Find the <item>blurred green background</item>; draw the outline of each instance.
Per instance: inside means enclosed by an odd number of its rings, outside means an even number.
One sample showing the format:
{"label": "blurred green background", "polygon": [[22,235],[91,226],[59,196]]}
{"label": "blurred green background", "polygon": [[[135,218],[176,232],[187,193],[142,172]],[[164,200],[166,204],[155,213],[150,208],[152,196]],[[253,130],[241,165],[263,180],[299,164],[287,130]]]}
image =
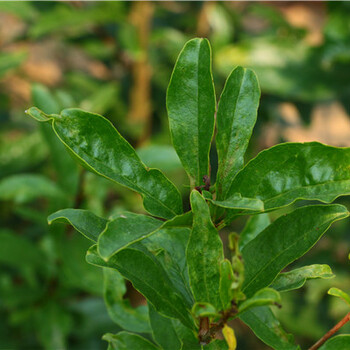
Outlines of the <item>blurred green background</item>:
{"label": "blurred green background", "polygon": [[[46,218],[52,212],[65,207],[86,208],[106,218],[122,210],[143,212],[142,203],[138,195],[87,172],[75,164],[46,125],[40,126],[25,116],[24,110],[34,104],[48,113],[56,113],[66,107],[78,107],[105,115],[138,151],[141,158],[148,166],[161,168],[178,186],[185,198],[188,194],[187,179],[171,146],[165,104],[165,94],[175,60],[184,43],[190,38],[198,36],[209,38],[213,51],[213,72],[218,98],[229,71],[238,65],[253,68],[257,73],[262,91],[258,120],[247,157],[252,157],[260,150],[285,141],[319,141],[336,146],[350,146],[350,2],[175,2],[92,2],[75,1],[61,2],[20,2],[0,1],[0,240],[0,349],[103,349],[107,346],[100,339],[104,333],[118,331],[118,316],[105,308],[102,271],[86,263],[84,257],[89,243],[76,232],[62,225],[48,226]],[[300,266],[310,263],[329,263],[337,277],[331,280],[309,281],[301,290],[283,294],[283,308],[276,311],[285,328],[296,335],[297,341],[306,346],[311,345],[348,312],[342,303],[325,293],[332,285],[350,291],[349,266],[349,221],[343,221],[336,224],[307,256],[293,265]],[[128,283],[121,282],[120,293],[114,299],[115,304],[129,309],[144,304],[143,300]],[[236,321],[235,325],[240,349],[267,349],[246,326]],[[232,227],[238,231],[243,227],[245,218]],[[215,146],[212,155],[212,170],[216,169]],[[347,198],[338,201],[350,207]]]}

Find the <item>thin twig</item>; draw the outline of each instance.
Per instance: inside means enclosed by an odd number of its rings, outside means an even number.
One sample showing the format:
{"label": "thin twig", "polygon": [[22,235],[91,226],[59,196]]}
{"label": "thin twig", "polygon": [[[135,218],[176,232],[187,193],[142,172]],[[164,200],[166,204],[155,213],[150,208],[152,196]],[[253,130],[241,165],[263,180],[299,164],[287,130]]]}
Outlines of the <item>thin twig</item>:
{"label": "thin twig", "polygon": [[345,317],[330,330],[320,339],[312,346],[308,349],[311,350],[316,350],[318,349],[332,336],[343,326],[349,321],[350,321],[350,311]]}

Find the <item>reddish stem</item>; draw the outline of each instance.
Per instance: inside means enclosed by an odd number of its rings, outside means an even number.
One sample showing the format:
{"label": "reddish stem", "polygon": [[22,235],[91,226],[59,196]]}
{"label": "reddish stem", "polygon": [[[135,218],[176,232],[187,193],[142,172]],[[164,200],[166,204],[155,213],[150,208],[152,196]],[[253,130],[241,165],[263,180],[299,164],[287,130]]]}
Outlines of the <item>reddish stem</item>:
{"label": "reddish stem", "polygon": [[345,317],[330,330],[320,339],[312,346],[308,349],[311,350],[316,350],[318,349],[332,336],[343,326],[349,321],[350,321],[350,311]]}

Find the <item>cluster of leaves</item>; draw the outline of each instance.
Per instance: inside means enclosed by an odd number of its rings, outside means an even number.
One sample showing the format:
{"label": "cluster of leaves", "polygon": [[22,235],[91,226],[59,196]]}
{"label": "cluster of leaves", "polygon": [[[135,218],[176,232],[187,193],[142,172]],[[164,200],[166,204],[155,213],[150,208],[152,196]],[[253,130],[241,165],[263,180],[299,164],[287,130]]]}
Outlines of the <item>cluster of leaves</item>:
{"label": "cluster of leaves", "polygon": [[[333,222],[346,218],[349,214],[344,206],[337,204],[322,204],[302,206],[270,222],[267,213],[290,205],[300,199],[330,203],[340,196],[348,194],[350,149],[332,147],[315,142],[280,144],[260,153],[245,165],[244,156],[256,121],[260,92],[256,76],[251,70],[237,67],[228,77],[217,107],[211,69],[211,49],[207,39],[193,39],[186,43],[177,60],[167,92],[167,107],[173,145],[190,180],[190,210],[184,212],[181,195],[176,187],[160,170],[147,168],[130,145],[105,117],[78,109],[65,109],[59,114],[46,114],[34,106],[26,112],[39,122],[50,123],[58,138],[78,162],[94,173],[137,192],[142,196],[144,208],[150,215],[123,212],[106,219],[84,209],[63,209],[49,216],[49,222],[68,222],[94,244],[87,250],[86,261],[102,268],[105,276],[106,303],[113,318],[125,330],[115,335],[108,333],[103,338],[109,342],[110,349],[199,349],[203,346],[209,349],[235,349],[236,343],[234,332],[228,325],[229,320],[238,318],[248,325],[263,342],[275,349],[298,349],[292,336],[285,333],[270,307],[281,303],[280,293],[300,288],[309,278],[332,278],[332,271],[328,265],[312,265],[286,272],[280,271],[311,249]],[[124,277],[148,300],[148,306],[130,310],[129,306],[119,302],[123,292],[118,286]],[[252,215],[240,236],[234,233],[229,234],[230,255],[226,259],[219,231],[243,215]],[[215,113],[217,131],[215,139],[218,157],[218,174],[211,174],[209,156],[215,125]],[[333,338],[325,343],[321,349],[337,349],[349,346],[350,337],[346,335]],[[217,333],[222,330],[225,340],[217,339]],[[340,291],[331,290],[332,295],[337,294],[347,299]],[[134,333],[144,333],[144,337]]]}

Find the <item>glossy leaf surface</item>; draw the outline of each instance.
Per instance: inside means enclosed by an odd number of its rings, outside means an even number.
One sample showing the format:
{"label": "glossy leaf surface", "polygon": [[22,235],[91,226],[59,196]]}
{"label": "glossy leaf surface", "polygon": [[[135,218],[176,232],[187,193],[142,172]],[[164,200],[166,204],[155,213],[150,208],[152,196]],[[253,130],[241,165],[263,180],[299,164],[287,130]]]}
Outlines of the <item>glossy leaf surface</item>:
{"label": "glossy leaf surface", "polygon": [[295,260],[303,255],[314,245],[333,222],[344,218],[349,215],[347,210],[344,206],[338,205],[317,205],[299,208],[288,214],[277,219],[254,239],[248,243],[242,251],[242,254],[245,265],[245,279],[242,290],[248,297],[253,295],[256,291],[269,285],[283,268]]}
{"label": "glossy leaf surface", "polygon": [[107,224],[108,220],[102,218],[87,210],[79,209],[63,209],[51,214],[48,218],[48,223],[51,224],[56,222],[59,223],[67,223],[73,226],[73,227],[87,238],[96,243],[100,233],[104,230]]}
{"label": "glossy leaf surface", "polygon": [[318,349],[320,350],[332,350],[349,349],[350,347],[350,335],[346,334],[342,334],[344,335],[338,335],[331,338],[324,344]]}
{"label": "glossy leaf surface", "polygon": [[262,340],[266,344],[270,346],[274,349],[283,350],[296,350],[300,348],[294,344],[294,340],[292,336],[287,334],[282,328],[279,322],[274,315],[269,307],[265,306],[261,306],[247,311],[238,317],[249,326],[258,338]]}
{"label": "glossy leaf surface", "polygon": [[98,240],[98,247],[99,253],[103,258],[108,259],[114,254],[132,244],[145,238],[159,228],[163,223],[163,222],[145,215],[130,213],[124,213],[108,223],[105,229],[100,236]]}
{"label": "glossy leaf surface", "polygon": [[152,343],[148,340],[136,334],[131,333],[123,331],[115,335],[108,333],[101,338],[109,343],[108,350],[128,350],[132,349],[153,350],[159,350],[159,347]]}
{"label": "glossy leaf surface", "polygon": [[174,285],[163,267],[155,258],[151,253],[140,244],[131,248],[127,248],[112,256],[110,260],[106,262],[99,256],[96,245],[91,247],[88,251],[86,256],[87,262],[97,266],[114,268],[120,272],[125,278],[132,282],[133,286],[151,302],[158,312],[171,317],[179,319],[182,323],[189,327],[193,327],[189,312],[190,306],[186,304],[186,300]]}
{"label": "glossy leaf surface", "polygon": [[278,291],[283,292],[292,290],[297,289],[302,287],[308,279],[316,279],[320,278],[325,279],[329,279],[335,277],[331,269],[328,265],[322,265],[316,264],[302,267],[288,272],[280,273],[274,281],[270,286]]}
{"label": "glossy leaf surface", "polygon": [[255,307],[274,304],[279,303],[281,300],[279,293],[275,290],[271,288],[263,288],[255,293],[252,297],[247,300],[244,301],[239,305],[238,310],[241,313]]}
{"label": "glossy leaf surface", "polygon": [[298,199],[317,200],[328,203],[341,195],[350,194],[350,152],[350,148],[339,148],[328,146],[315,142],[309,143],[287,143],[278,145],[263,151],[246,165],[232,182],[228,195],[232,195],[238,192],[244,197],[262,199],[266,211],[289,205]]}
{"label": "glossy leaf surface", "polygon": [[91,113],[78,109],[67,109],[62,111],[60,115],[46,115],[34,107],[26,112],[39,121],[47,121],[52,120],[53,129],[59,138],[72,153],[78,158],[79,162],[93,172],[129,188],[141,194],[144,200],[145,209],[155,216],[170,218],[182,213],[182,203],[180,194],[173,184],[158,169],[148,169],[140,160],[135,151],[131,146],[119,133],[107,119],[97,114]]}
{"label": "glossy leaf surface", "polygon": [[128,300],[123,298],[126,292],[126,287],[124,279],[117,270],[108,268],[104,268],[104,298],[108,313],[112,320],[124,329],[129,331],[143,333],[149,333],[151,330],[149,322],[147,306],[142,305],[135,308],[131,306]]}
{"label": "glossy leaf surface", "polygon": [[252,70],[238,67],[232,71],[227,80],[219,101],[217,113],[217,128],[216,143],[218,155],[218,170],[216,188],[217,186],[217,198],[220,200],[225,199],[231,184],[232,180],[239,170],[243,167],[244,161],[244,157],[256,120],[260,94],[260,90],[256,75]]}
{"label": "glossy leaf surface", "polygon": [[184,167],[190,178],[192,186],[198,186],[203,185],[203,175],[210,176],[209,170],[209,152],[214,130],[214,116],[216,105],[214,89],[211,70],[211,50],[208,40],[196,38],[187,42],[181,52],[175,65],[168,89],[167,94],[167,107],[171,134],[174,147]]}
{"label": "glossy leaf surface", "polygon": [[224,260],[223,247],[222,242],[215,227],[212,223],[208,206],[205,200],[198,191],[193,190],[190,197],[193,214],[193,226],[187,248],[187,260],[191,287],[196,301],[201,302],[207,302],[213,305],[216,309],[221,310],[222,306],[220,296],[220,263]]}
{"label": "glossy leaf surface", "polygon": [[182,343],[177,334],[173,324],[173,320],[164,316],[160,315],[154,308],[150,303],[149,308],[149,317],[152,329],[153,338],[154,338],[156,342],[160,345],[162,349],[167,350],[180,350],[182,347]]}

